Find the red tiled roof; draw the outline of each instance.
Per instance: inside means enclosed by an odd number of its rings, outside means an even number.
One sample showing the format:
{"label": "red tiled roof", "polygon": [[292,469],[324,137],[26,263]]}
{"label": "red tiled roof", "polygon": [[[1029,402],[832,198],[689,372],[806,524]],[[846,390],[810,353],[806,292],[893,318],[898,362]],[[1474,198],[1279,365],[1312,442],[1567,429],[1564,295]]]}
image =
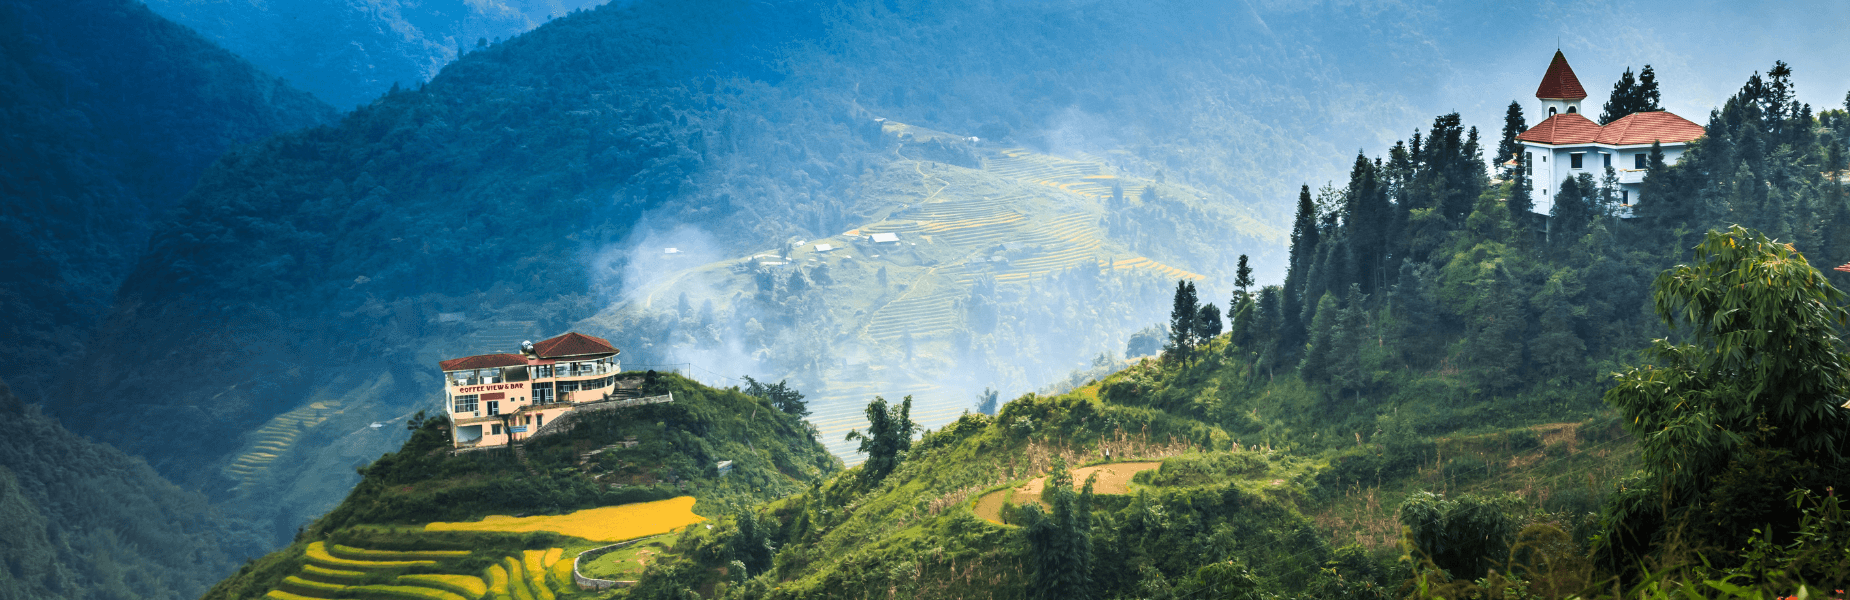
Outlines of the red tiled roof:
{"label": "red tiled roof", "polygon": [[1655,141],[1663,143],[1685,143],[1705,135],[1705,130],[1702,126],[1667,111],[1633,113],[1603,127],[1595,142],[1616,145],[1628,145],[1649,144]]}
{"label": "red tiled roof", "polygon": [[1845,265],[1841,265],[1832,269],[1840,272],[1845,272],[1850,273],[1850,263],[1846,263]]}
{"label": "red tiled roof", "polygon": [[1557,50],[1536,92],[1536,97],[1540,99],[1560,99],[1577,100],[1586,98],[1587,94],[1569,65],[1561,51]]}
{"label": "red tiled roof", "polygon": [[441,371],[452,371],[526,365],[527,361],[526,357],[520,354],[487,354],[441,361],[439,365]]}
{"label": "red tiled roof", "polygon": [[613,354],[619,352],[607,340],[574,332],[569,332],[562,335],[535,343],[534,352],[538,357],[547,358],[596,354]]}
{"label": "red tiled roof", "polygon": [[1577,113],[1565,113],[1554,115],[1516,137],[1520,140],[1551,145],[1574,144],[1594,142],[1601,134],[1602,128],[1596,123]]}

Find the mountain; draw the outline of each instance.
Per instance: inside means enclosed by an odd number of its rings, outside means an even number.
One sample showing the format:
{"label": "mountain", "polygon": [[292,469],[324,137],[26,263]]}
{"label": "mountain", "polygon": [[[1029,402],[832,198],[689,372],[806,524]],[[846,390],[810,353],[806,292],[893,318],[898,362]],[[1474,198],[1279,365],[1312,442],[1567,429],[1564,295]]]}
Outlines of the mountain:
{"label": "mountain", "polygon": [[330,122],[335,114],[329,107],[180,26],[160,18],[136,1],[85,0],[54,3],[10,1],[0,4],[0,107],[7,125],[0,152],[7,158],[0,167],[0,233],[9,241],[0,270],[0,309],[11,316],[0,328],[0,372],[31,398],[47,395],[58,367],[82,351],[88,329],[107,314],[115,290],[135,263],[161,218],[224,151],[272,134]]}
{"label": "mountain", "polygon": [[[50,406],[75,429],[144,455],[160,471],[222,499],[285,496],[282,506],[235,501],[231,505],[269,512],[279,537],[334,506],[355,478],[347,472],[357,461],[396,448],[399,433],[366,427],[435,406],[435,361],[489,351],[579,326],[621,321],[584,322],[644,286],[624,274],[624,250],[685,226],[714,241],[713,260],[840,234],[924,199],[919,169],[963,161],[958,147],[896,149],[878,119],[987,141],[990,154],[1018,146],[1039,155],[1101,165],[1156,192],[1128,200],[1150,214],[1192,220],[1187,227],[1123,224],[1119,242],[1137,255],[1208,277],[1210,290],[1224,290],[1237,253],[1276,254],[1286,211],[1268,197],[1294,165],[1339,165],[1327,143],[1283,123],[1313,123],[1322,132],[1363,116],[1348,109],[1367,87],[1321,85],[1346,74],[1313,58],[1284,31],[1315,26],[1315,15],[1296,12],[1266,23],[1231,8],[1227,27],[1202,27],[1203,9],[1118,2],[1084,14],[1055,6],[900,6],[738,2],[696,7],[641,1],[573,13],[451,63],[427,84],[387,94],[329,127],[290,133],[229,154],[201,180],[122,287],[109,321],[80,360],[111,377],[67,373],[73,399]],[[985,357],[1058,345],[1060,356],[1004,376],[1031,386],[1108,353],[1152,316],[1123,310],[1096,317],[1086,305],[1100,294],[1160,295],[1165,282],[1155,278],[1091,289],[1082,277],[1057,314],[1025,300],[1029,286],[1001,287],[990,297],[1045,322],[1104,323],[1107,330],[1082,343],[1010,333],[971,343]],[[815,381],[827,370],[903,361],[903,345],[876,345],[846,364],[804,363],[805,354],[775,352],[737,366],[778,380]],[[666,329],[605,332],[633,351]],[[672,343],[631,364],[687,363]],[[888,25],[897,19],[929,25],[894,39]],[[867,390],[847,389],[830,408],[857,405]],[[876,289],[872,269],[850,286],[861,294]],[[941,393],[947,406],[972,389],[961,383]],[[1158,71],[1140,68],[1157,56],[1177,58]],[[816,347],[838,344],[827,335],[795,344]],[[958,363],[941,359],[914,380]],[[947,201],[981,197],[953,189]],[[748,318],[724,336],[747,334]],[[796,331],[774,322],[770,336]],[[946,43],[967,52],[944,57]]]}
{"label": "mountain", "polygon": [[77,436],[14,395],[4,384],[0,384],[0,414],[8,418],[10,434],[0,441],[0,511],[8,525],[0,531],[0,598],[195,598],[216,581],[234,572],[242,561],[262,554],[270,545],[263,534],[213,508],[202,494],[180,489],[157,474],[146,463],[107,446]]}
{"label": "mountain", "polygon": [[488,43],[519,35],[557,16],[601,3],[592,0],[430,1],[369,0],[344,2],[227,0],[156,0],[146,3],[151,10],[192,29],[263,68],[343,109],[368,103],[395,85],[413,86],[431,79],[445,64]]}

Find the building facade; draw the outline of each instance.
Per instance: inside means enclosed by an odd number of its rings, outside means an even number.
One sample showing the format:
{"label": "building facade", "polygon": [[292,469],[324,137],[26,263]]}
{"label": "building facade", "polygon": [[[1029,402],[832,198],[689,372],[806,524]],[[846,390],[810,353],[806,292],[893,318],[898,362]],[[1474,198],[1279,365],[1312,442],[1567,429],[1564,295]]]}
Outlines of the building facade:
{"label": "building facade", "polygon": [[1666,165],[1673,163],[1687,150],[1689,143],[1705,134],[1703,127],[1667,111],[1634,113],[1603,126],[1584,116],[1581,104],[1587,95],[1562,53],[1557,51],[1535,93],[1547,118],[1516,137],[1523,145],[1523,167],[1532,182],[1532,205],[1535,212],[1549,215],[1553,208],[1553,200],[1563,181],[1585,173],[1602,179],[1608,166],[1614,170],[1618,183],[1620,210],[1625,213],[1642,200],[1641,189],[1653,142],[1661,147]]}
{"label": "building facade", "polygon": [[576,409],[578,405],[609,399],[617,389],[621,366],[617,350],[606,340],[573,332],[531,344],[524,344],[520,353],[478,355],[441,361],[447,410],[452,423],[454,444],[457,448],[500,446],[522,440],[545,424]]}

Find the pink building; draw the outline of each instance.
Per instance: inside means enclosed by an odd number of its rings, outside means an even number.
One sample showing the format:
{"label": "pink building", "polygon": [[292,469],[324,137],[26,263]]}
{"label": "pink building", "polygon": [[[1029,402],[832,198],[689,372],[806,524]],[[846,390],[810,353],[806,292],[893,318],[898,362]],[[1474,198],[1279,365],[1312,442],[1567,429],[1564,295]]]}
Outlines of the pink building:
{"label": "pink building", "polygon": [[606,340],[573,332],[523,346],[521,353],[480,355],[440,361],[455,447],[501,446],[525,438],[545,424],[576,409],[580,404],[608,399],[617,388],[617,375],[621,370],[618,351]]}

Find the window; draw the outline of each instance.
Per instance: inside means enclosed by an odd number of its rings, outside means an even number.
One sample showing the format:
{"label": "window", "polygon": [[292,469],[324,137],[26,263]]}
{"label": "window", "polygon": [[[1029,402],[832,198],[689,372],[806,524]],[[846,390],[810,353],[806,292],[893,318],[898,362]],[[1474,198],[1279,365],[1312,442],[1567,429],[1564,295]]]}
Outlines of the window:
{"label": "window", "polygon": [[491,400],[487,402],[487,414],[492,416],[500,414],[499,407],[500,402]]}
{"label": "window", "polygon": [[549,404],[554,402],[553,388],[553,384],[549,382],[534,383],[533,393],[533,397],[536,404]]}
{"label": "window", "polygon": [[1577,114],[1577,106],[1570,105],[1567,109],[1567,114]]}
{"label": "window", "polygon": [[1533,152],[1526,152],[1524,162],[1525,175],[1533,176],[1533,167],[1534,157]]}
{"label": "window", "polygon": [[1612,167],[1612,155],[1609,153],[1601,153],[1603,160],[1603,167],[1608,168]]}
{"label": "window", "polygon": [[537,427],[543,424],[544,414],[538,414],[533,417],[534,419],[534,425]]}
{"label": "window", "polygon": [[1575,169],[1579,169],[1583,168],[1584,153],[1574,153],[1570,154],[1570,162],[1571,160],[1570,168]]}
{"label": "window", "polygon": [[1622,204],[1630,205],[1629,196],[1629,190],[1621,190],[1621,200]]}
{"label": "window", "polygon": [[498,424],[493,424],[491,435],[502,435],[502,425]]}
{"label": "window", "polygon": [[454,397],[454,413],[472,413],[477,411],[479,395],[459,395]]}
{"label": "window", "polygon": [[1556,108],[1552,107],[1548,107],[1548,113],[1550,117],[1554,116],[1557,112]]}
{"label": "window", "polygon": [[573,381],[564,381],[556,383],[557,391],[561,393],[576,391],[579,389],[580,383]]}
{"label": "window", "polygon": [[1634,168],[1638,170],[1644,170],[1648,168],[1648,155],[1645,153],[1639,153],[1634,155],[1635,160],[1635,164]]}

